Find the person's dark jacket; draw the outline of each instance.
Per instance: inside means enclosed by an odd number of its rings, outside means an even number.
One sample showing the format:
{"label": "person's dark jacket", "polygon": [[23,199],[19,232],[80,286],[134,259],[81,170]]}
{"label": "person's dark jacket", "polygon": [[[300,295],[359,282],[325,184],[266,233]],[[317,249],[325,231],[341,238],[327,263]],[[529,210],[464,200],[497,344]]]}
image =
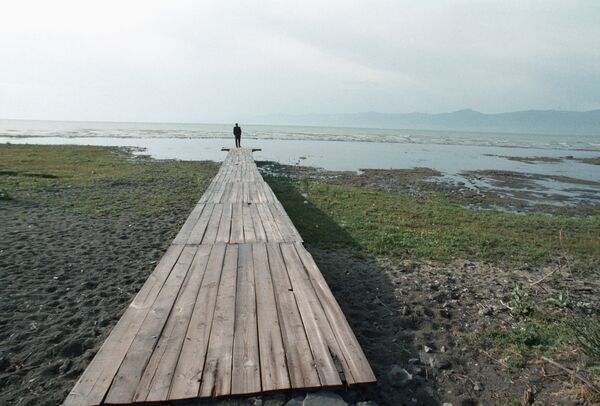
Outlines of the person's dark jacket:
{"label": "person's dark jacket", "polygon": [[241,127],[237,126],[233,128],[233,134],[237,137],[241,136]]}

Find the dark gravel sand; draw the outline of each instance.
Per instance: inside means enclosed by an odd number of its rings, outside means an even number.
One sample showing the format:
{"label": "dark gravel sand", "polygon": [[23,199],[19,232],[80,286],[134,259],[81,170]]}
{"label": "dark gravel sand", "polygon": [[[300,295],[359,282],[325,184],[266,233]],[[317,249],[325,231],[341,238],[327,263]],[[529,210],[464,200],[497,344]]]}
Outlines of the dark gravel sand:
{"label": "dark gravel sand", "polygon": [[182,207],[178,215],[166,215],[154,218],[146,217],[115,216],[96,218],[74,214],[57,208],[31,205],[24,207],[18,202],[3,202],[0,211],[0,340],[0,404],[39,405],[55,405],[62,401],[147,277],[187,216],[187,209]]}
{"label": "dark gravel sand", "polygon": [[[517,272],[480,262],[460,260],[445,265],[426,262],[359,255],[348,249],[325,250],[308,246],[363,347],[378,379],[377,385],[364,390],[359,395],[380,405],[502,405],[512,404],[530,390],[540,404],[594,404],[600,397],[590,390],[582,394],[582,388],[573,388],[554,367],[541,365],[537,357],[515,355],[509,358],[494,354],[495,350],[477,339],[477,335],[490,328],[510,330],[515,320],[508,308],[515,284],[529,285],[545,277],[544,282],[532,286],[532,305],[560,319],[568,309],[555,310],[545,301],[568,289],[573,305],[568,314],[600,316],[599,278],[577,278],[561,267],[521,269]],[[574,350],[569,356],[574,360],[582,356]],[[562,278],[547,278],[548,273],[553,271]]]}

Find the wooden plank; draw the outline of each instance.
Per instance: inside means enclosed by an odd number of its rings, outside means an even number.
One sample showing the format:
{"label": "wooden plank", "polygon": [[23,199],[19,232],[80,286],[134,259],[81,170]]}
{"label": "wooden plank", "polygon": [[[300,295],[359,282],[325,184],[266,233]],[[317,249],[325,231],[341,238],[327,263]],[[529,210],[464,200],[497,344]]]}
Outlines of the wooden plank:
{"label": "wooden plank", "polygon": [[202,241],[203,244],[211,244],[215,243],[216,238],[219,227],[221,220],[223,209],[223,204],[215,204],[214,208],[209,221],[204,235]]}
{"label": "wooden plank", "polygon": [[265,193],[268,197],[269,201],[274,202],[279,202],[275,194],[268,183],[263,181],[262,183],[263,183],[265,189]]}
{"label": "wooden plank", "polygon": [[220,168],[216,175],[213,178],[204,193],[200,198],[199,203],[206,203],[214,201],[214,195],[220,185],[220,179],[222,175],[222,169]]}
{"label": "wooden plank", "polygon": [[213,199],[215,203],[221,202],[222,197],[226,189],[227,185],[227,183],[226,183],[221,179],[219,182],[219,186],[217,191],[215,192],[214,197]]}
{"label": "wooden plank", "polygon": [[232,213],[232,204],[228,203],[223,203],[223,211],[221,220],[217,234],[216,239],[217,242],[229,242],[230,240],[231,221]]}
{"label": "wooden plank", "polygon": [[167,250],[165,254],[161,259],[153,272],[144,284],[99,350],[65,400],[63,405],[68,406],[96,405],[102,402],[123,359],[142,323],[172,270],[184,247],[180,245],[172,245]]}
{"label": "wooden plank", "polygon": [[290,383],[285,356],[285,350],[283,344],[271,274],[269,266],[267,252],[265,244],[253,244],[253,261],[256,289],[256,308],[260,357],[262,391],[270,391],[290,388]]}
{"label": "wooden plank", "polygon": [[216,201],[222,203],[226,197],[226,195],[231,187],[231,183],[227,183],[227,176],[223,174],[223,178],[221,181],[222,183],[218,193],[215,196]]}
{"label": "wooden plank", "polygon": [[[289,258],[298,265],[293,269],[288,266],[288,270],[292,284],[302,297],[299,301],[303,300],[307,303],[310,309],[310,314],[307,313],[307,317],[314,319],[318,329],[321,334],[324,343],[336,366],[343,383],[353,384],[356,383],[352,370],[346,359],[346,356],[341,349],[335,334],[330,324],[320,301],[312,283],[310,277],[299,256],[295,245],[287,244],[281,246],[283,253],[289,250],[289,254],[284,254],[284,258]],[[306,328],[307,324],[303,308],[299,304]]]}
{"label": "wooden plank", "polygon": [[206,270],[192,314],[182,349],[178,360],[169,394],[169,400],[197,398],[199,390],[213,317],[217,294],[225,252],[225,244],[215,244],[211,252]]}
{"label": "wooden plank", "polygon": [[294,234],[292,230],[288,227],[287,223],[283,220],[280,212],[275,208],[273,202],[265,205],[266,209],[269,210],[275,224],[281,235],[284,242],[295,242]]}
{"label": "wooden plank", "polygon": [[244,173],[244,182],[241,183],[242,188],[242,192],[241,199],[240,199],[242,203],[247,203],[249,200],[249,192],[248,185],[246,177],[246,173]]}
{"label": "wooden plank", "polygon": [[184,244],[188,239],[193,229],[206,205],[204,204],[197,204],[192,211],[186,220],[186,221],[182,227],[173,241],[172,244]]}
{"label": "wooden plank", "polygon": [[120,404],[131,403],[138,383],[150,358],[173,306],[173,298],[177,296],[189,270],[197,248],[192,246],[185,246],[178,260],[142,324],[123,360],[105,399],[106,404]]}
{"label": "wooden plank", "polygon": [[205,208],[199,218],[191,232],[189,238],[187,242],[189,244],[200,244],[204,235],[209,220],[215,205],[216,204],[211,203],[207,203]]}
{"label": "wooden plank", "polygon": [[199,393],[199,397],[209,397],[229,395],[231,390],[234,324],[235,316],[236,282],[238,248],[234,245],[227,245],[222,275],[220,282],[208,349]]}
{"label": "wooden plank", "polygon": [[243,219],[242,214],[242,203],[238,202],[232,204],[232,208],[233,212],[232,213],[231,230],[230,243],[243,243],[244,241]]}
{"label": "wooden plank", "polygon": [[352,377],[355,383],[371,383],[376,381],[375,376],[361,347],[357,340],[344,315],[310,253],[305,249],[301,243],[295,243],[295,247],[308,273],[312,284],[324,310],[333,331],[352,373]]}
{"label": "wooden plank", "polygon": [[249,186],[249,202],[254,203],[258,203],[259,201],[256,186],[256,182],[252,182],[248,184]]}
{"label": "wooden plank", "polygon": [[282,204],[277,200],[273,201],[273,205],[281,214],[281,218],[287,226],[290,231],[293,242],[304,242],[300,234],[295,226],[292,221],[287,214]]}
{"label": "wooden plank", "polygon": [[240,244],[238,254],[237,283],[235,314],[235,325],[233,355],[233,370],[231,390],[231,395],[236,395],[257,393],[261,391],[260,367],[258,341],[256,313],[256,302],[252,250],[252,246],[248,244]]}
{"label": "wooden plank", "polygon": [[254,229],[254,224],[252,219],[252,215],[251,206],[246,203],[242,203],[242,210],[243,232],[243,241],[247,243],[251,243],[256,241],[256,237]]}
{"label": "wooden plank", "polygon": [[214,181],[216,178],[217,177],[213,178],[213,182],[210,183],[204,193],[201,197],[199,201],[199,203],[206,203],[209,199],[212,194],[212,191],[217,185]]}
{"label": "wooden plank", "polygon": [[288,370],[291,386],[298,389],[303,388],[320,388],[320,381],[310,347],[292,288],[278,244],[268,242],[267,249],[271,274],[273,283],[282,338],[285,350]]}
{"label": "wooden plank", "polygon": [[267,183],[263,181],[261,184],[265,195],[268,202],[273,202],[277,201],[275,195]]}
{"label": "wooden plank", "polygon": [[262,224],[262,221],[258,212],[257,208],[255,204],[251,204],[248,208],[251,216],[256,241],[262,242],[266,242],[267,240],[266,234]]}
{"label": "wooden plank", "polygon": [[257,182],[256,185],[256,193],[258,200],[258,202],[262,203],[266,203],[267,201],[267,197],[264,192],[264,191],[261,186],[265,182]]}
{"label": "wooden plank", "polygon": [[330,350],[329,343],[326,336],[327,321],[322,312],[314,291],[308,282],[308,277],[300,260],[293,246],[288,244],[280,244],[280,246],[297,303],[309,343],[316,362],[316,366],[322,387],[337,387],[343,385],[334,361],[329,350]]}
{"label": "wooden plank", "polygon": [[264,183],[266,182],[258,182],[257,185],[257,190],[259,197],[260,201],[263,203],[267,203],[270,201],[267,194],[265,192]]}
{"label": "wooden plank", "polygon": [[256,205],[262,224],[266,234],[267,241],[272,242],[283,242],[283,238],[269,210],[265,204],[260,203]]}
{"label": "wooden plank", "polygon": [[190,318],[208,261],[212,245],[201,245],[196,253],[186,280],[180,294],[177,298],[170,317],[140,380],[133,398],[134,402],[147,401],[159,401],[167,399],[174,371],[188,326]]}
{"label": "wooden plank", "polygon": [[233,186],[233,184],[227,180],[227,183],[224,184],[224,187],[223,192],[220,198],[219,202],[223,203],[227,203],[230,202],[230,198],[231,190]]}
{"label": "wooden plank", "polygon": [[241,193],[242,184],[238,181],[238,177],[240,176],[236,176],[235,181],[235,183],[233,183],[231,197],[230,195],[230,200],[232,203],[236,203],[241,201],[242,194]]}

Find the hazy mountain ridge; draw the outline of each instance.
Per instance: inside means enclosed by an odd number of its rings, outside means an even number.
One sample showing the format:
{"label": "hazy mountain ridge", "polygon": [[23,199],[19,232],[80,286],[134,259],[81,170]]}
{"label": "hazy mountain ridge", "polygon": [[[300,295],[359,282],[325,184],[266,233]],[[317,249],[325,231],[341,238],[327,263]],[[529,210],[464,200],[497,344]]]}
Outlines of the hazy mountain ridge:
{"label": "hazy mountain ridge", "polygon": [[468,109],[453,112],[436,114],[420,113],[395,114],[372,112],[368,112],[345,114],[315,114],[297,115],[278,113],[250,118],[245,122],[251,124],[300,125],[356,127],[458,131],[474,131],[553,134],[587,134],[600,135],[600,110],[595,110],[583,112],[552,110],[532,110],[490,114],[483,113]]}

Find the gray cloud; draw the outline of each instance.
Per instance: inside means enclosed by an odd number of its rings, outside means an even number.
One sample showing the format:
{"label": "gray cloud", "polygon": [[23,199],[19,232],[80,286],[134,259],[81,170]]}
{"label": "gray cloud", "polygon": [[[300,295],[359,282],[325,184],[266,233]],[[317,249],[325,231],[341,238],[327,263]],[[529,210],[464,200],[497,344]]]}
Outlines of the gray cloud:
{"label": "gray cloud", "polygon": [[52,2],[23,0],[0,6],[0,118],[168,121],[220,121],[280,111],[292,113],[338,113],[375,110],[384,112],[449,111],[468,107],[488,112],[550,108],[582,110],[600,108],[600,46],[600,3],[592,1],[493,1],[471,0],[449,1],[296,1],[216,2],[116,1],[88,2],[59,0]]}

